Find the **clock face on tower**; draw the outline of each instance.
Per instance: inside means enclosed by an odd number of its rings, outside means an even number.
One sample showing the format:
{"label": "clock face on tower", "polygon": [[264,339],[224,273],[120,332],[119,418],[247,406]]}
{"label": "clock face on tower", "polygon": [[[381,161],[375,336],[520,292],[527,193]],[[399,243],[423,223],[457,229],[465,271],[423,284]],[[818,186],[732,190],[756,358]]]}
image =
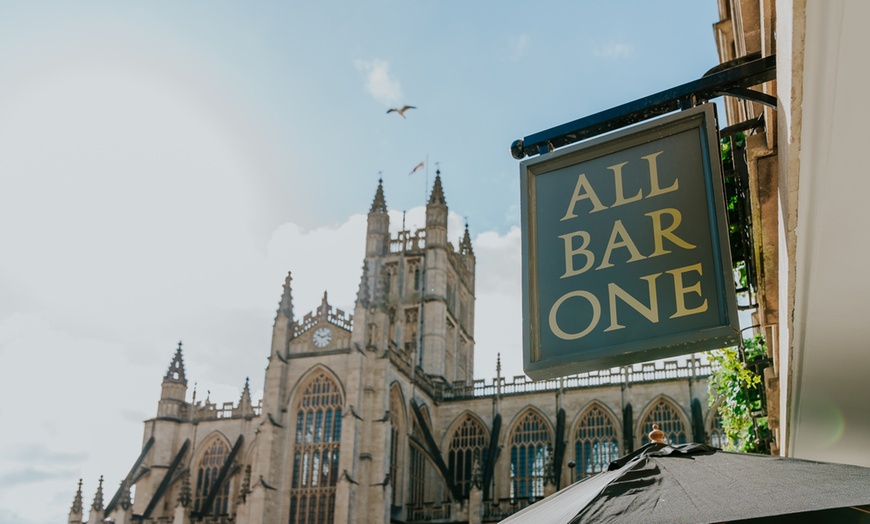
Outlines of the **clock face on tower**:
{"label": "clock face on tower", "polygon": [[314,345],[319,348],[322,348],[326,346],[331,342],[333,334],[331,330],[327,327],[321,327],[314,331],[312,338]]}

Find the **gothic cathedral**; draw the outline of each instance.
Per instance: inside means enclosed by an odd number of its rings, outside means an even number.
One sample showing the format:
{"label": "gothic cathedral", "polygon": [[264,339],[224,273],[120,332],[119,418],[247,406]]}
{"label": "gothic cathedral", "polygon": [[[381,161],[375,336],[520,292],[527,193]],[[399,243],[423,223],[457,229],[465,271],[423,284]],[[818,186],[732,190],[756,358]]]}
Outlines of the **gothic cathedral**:
{"label": "gothic cathedral", "polygon": [[568,484],[604,469],[611,460],[642,445],[655,422],[672,442],[721,442],[722,434],[714,410],[707,408],[708,365],[697,359],[639,365],[538,382],[497,375],[493,381],[474,380],[475,256],[467,225],[457,247],[447,240],[448,211],[439,171],[430,194],[424,228],[391,236],[383,185],[379,182],[368,216],[365,256],[353,315],[330,306],[326,293],[319,307],[299,318],[294,311],[288,274],[275,321],[262,399],[255,403],[246,384],[239,402],[219,405],[188,398],[188,385],[180,343],[164,378],[155,418],[145,421],[142,451],[112,497],[104,497],[102,477],[90,508],[84,508],[80,481],[68,522],[163,523],[494,523]]}

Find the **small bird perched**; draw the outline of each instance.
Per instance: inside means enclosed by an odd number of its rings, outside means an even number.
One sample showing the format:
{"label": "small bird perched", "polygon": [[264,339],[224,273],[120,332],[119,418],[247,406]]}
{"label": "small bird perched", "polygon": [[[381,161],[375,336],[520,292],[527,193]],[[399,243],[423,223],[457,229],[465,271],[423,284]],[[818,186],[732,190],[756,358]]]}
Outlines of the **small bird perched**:
{"label": "small bird perched", "polygon": [[404,114],[408,109],[414,109],[417,107],[413,106],[405,105],[401,108],[392,108],[388,109],[386,113],[388,114],[392,112],[397,112],[401,117],[406,118]]}

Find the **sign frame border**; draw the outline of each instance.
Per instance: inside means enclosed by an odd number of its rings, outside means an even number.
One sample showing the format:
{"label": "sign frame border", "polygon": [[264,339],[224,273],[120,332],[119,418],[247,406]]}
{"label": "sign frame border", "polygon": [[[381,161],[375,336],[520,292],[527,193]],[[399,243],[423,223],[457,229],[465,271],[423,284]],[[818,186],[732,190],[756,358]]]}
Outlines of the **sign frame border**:
{"label": "sign frame border", "polygon": [[[576,373],[603,369],[671,357],[733,345],[740,337],[739,318],[733,277],[724,280],[733,273],[724,197],[723,180],[715,103],[708,103],[575,144],[551,153],[524,160],[520,164],[522,252],[523,356],[524,373],[536,380],[561,377]],[[538,304],[536,211],[535,180],[538,175],[679,133],[696,128],[701,134],[700,138],[707,211],[709,220],[720,320],[718,327],[682,332],[598,348],[593,357],[579,361],[576,354],[545,357],[540,341],[540,321]]]}

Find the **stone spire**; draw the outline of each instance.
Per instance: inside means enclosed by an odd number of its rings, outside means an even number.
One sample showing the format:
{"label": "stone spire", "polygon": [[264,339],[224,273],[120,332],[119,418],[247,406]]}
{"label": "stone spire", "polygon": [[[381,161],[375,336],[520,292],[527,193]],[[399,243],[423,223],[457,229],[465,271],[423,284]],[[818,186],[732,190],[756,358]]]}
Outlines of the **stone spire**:
{"label": "stone spire", "polygon": [[292,280],[292,276],[291,272],[288,272],[284,283],[282,296],[277,313],[275,321],[277,323],[279,318],[282,317],[291,323],[293,322],[292,286],[291,287]]}
{"label": "stone spire", "polygon": [[164,383],[171,382],[187,385],[187,381],[185,375],[182,352],[182,342],[179,341],[177,349],[173,359],[163,380]]}
{"label": "stone spire", "polygon": [[387,213],[387,206],[385,200],[383,188],[382,180],[383,179],[379,178],[378,185],[376,192],[370,211],[370,213]]}
{"label": "stone spire", "polygon": [[246,381],[238,404],[237,410],[240,415],[245,416],[254,416],[254,411],[250,392],[249,383],[249,379],[250,378],[246,377]]}
{"label": "stone spire", "polygon": [[448,210],[444,196],[440,174],[440,169],[438,169],[429,201],[426,207],[426,241],[427,247],[447,247],[447,230]]}
{"label": "stone spire", "polygon": [[329,310],[331,309],[329,305],[327,295],[327,291],[325,290],[323,295],[321,304],[318,310],[319,315],[321,319],[325,321],[328,317]]}
{"label": "stone spire", "polygon": [[69,517],[68,522],[71,524],[81,524],[83,517],[82,483],[82,479],[79,479],[77,491],[69,513]]}
{"label": "stone spire", "polygon": [[389,217],[385,200],[382,179],[379,179],[377,190],[370,210],[367,219],[366,257],[380,257],[388,254],[390,242],[389,223]]}
{"label": "stone spire", "polygon": [[440,174],[440,168],[436,170],[436,175],[432,191],[430,195],[429,204],[435,204],[446,205],[446,201],[444,196]]}
{"label": "stone spire", "polygon": [[182,415],[182,406],[186,398],[187,386],[182,351],[182,342],[179,342],[174,356],[170,364],[167,372],[162,381],[161,388],[161,396],[158,405],[158,418],[166,418],[176,420],[180,419]]}
{"label": "stone spire", "polygon": [[121,484],[121,493],[120,498],[118,503],[120,508],[125,512],[132,507],[132,502],[130,480],[129,478],[125,478]]}
{"label": "stone spire", "polygon": [[97,490],[95,494],[94,500],[91,506],[91,510],[97,510],[101,511],[104,509],[103,488],[102,490],[103,478],[102,474],[99,481]]}
{"label": "stone spire", "polygon": [[474,255],[473,248],[471,243],[471,239],[469,231],[468,223],[466,221],[464,235],[460,243],[460,254],[465,255]]}
{"label": "stone spire", "polygon": [[97,490],[95,494],[93,502],[91,506],[87,523],[90,524],[98,524],[103,522],[105,517],[104,508],[103,492],[102,488],[103,480],[103,476],[100,476],[99,482]]}

